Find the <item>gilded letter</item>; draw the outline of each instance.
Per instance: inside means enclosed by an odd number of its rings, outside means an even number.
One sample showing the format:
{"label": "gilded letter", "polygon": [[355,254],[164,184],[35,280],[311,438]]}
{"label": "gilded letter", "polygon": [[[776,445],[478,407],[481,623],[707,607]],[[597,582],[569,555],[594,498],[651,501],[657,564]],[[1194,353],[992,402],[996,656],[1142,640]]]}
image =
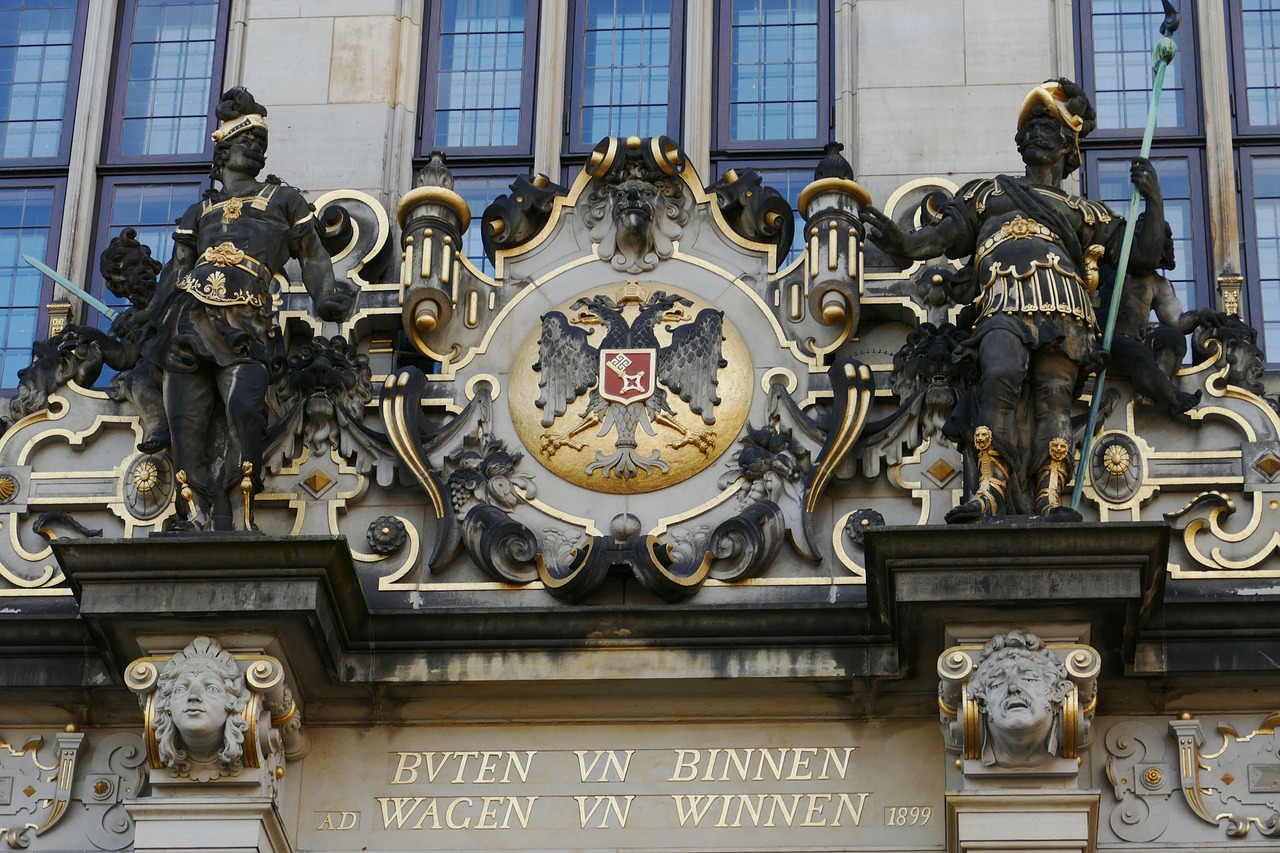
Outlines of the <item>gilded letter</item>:
{"label": "gilded letter", "polygon": [[819,805],[817,801],[822,800],[829,802],[831,798],[831,794],[807,794],[809,803],[806,815],[804,821],[800,826],[809,827],[821,827],[826,825],[825,818],[817,820],[820,816],[825,803]]}
{"label": "gilded letter", "polygon": [[780,808],[785,819],[785,825],[791,828],[796,813],[798,809],[798,805],[801,795],[797,794],[792,795],[792,800],[791,807],[789,811],[783,801],[783,796],[778,794],[772,794],[772,806],[769,819],[765,826],[774,826],[774,815]]}
{"label": "gilded letter", "polygon": [[408,784],[417,780],[416,768],[421,765],[422,758],[420,754],[415,752],[396,752],[399,757],[397,768],[389,784]]}
{"label": "gilded letter", "polygon": [[[788,781],[803,780],[808,780],[812,779],[812,772],[808,767],[810,756],[801,754],[808,753],[816,756],[817,752],[817,748],[796,748],[794,752],[791,773],[786,777]],[[803,775],[800,775],[801,768],[805,771]]]}
{"label": "gilded letter", "polygon": [[843,811],[847,807],[852,818],[853,826],[859,826],[863,807],[865,800],[870,794],[870,792],[860,792],[855,795],[858,797],[858,804],[855,808],[848,794],[844,793],[838,793],[839,801],[835,817],[830,825],[834,827],[840,825],[840,818]]}
{"label": "gilded letter", "polygon": [[625,796],[626,804],[625,809],[620,808],[616,796],[594,796],[595,802],[588,811],[586,807],[586,801],[588,797],[575,795],[574,798],[577,803],[580,816],[580,827],[585,828],[587,824],[593,817],[600,805],[605,804],[605,809],[601,820],[596,828],[608,828],[610,811],[618,818],[620,828],[625,828],[630,806],[635,797],[631,795]]}
{"label": "gilded letter", "polygon": [[[402,828],[404,824],[412,814],[416,807],[424,801],[424,797],[378,797],[377,800],[381,805],[384,822],[384,829],[390,828],[390,824],[394,821],[396,829]],[[394,815],[388,808],[389,803],[393,805]],[[407,803],[409,805],[408,810],[404,808]]]}
{"label": "gilded letter", "polygon": [[323,820],[317,828],[317,831],[330,830],[335,830],[336,828],[333,823],[333,812],[326,812]]}
{"label": "gilded letter", "polygon": [[452,801],[446,810],[445,821],[447,826],[451,829],[465,829],[469,828],[471,820],[470,815],[460,824],[455,824],[453,818],[454,809],[461,803],[465,802],[468,807],[474,806],[473,800],[468,797],[460,797]]}
{"label": "gilded letter", "polygon": [[[701,756],[700,750],[676,749],[676,756],[677,760],[673,775],[667,780],[673,782],[683,782],[692,781],[697,778],[697,771]],[[690,775],[682,776],[682,770],[688,770]]]}
{"label": "gilded letter", "polygon": [[[505,798],[501,796],[497,797],[483,797],[481,813],[475,827],[476,830],[487,829],[498,829],[496,808]],[[486,823],[486,819],[490,819],[491,823]]]}
{"label": "gilded letter", "polygon": [[[716,795],[670,795],[675,800],[680,823],[683,828],[692,817],[694,827],[698,826],[716,799]],[[705,799],[705,805],[702,804]]]}
{"label": "gilded letter", "polygon": [[720,748],[711,748],[708,757],[708,768],[703,778],[703,781],[714,781],[714,765],[717,755],[721,752]]}
{"label": "gilded letter", "polygon": [[459,759],[459,765],[456,777],[451,784],[462,784],[464,781],[463,777],[468,758],[474,757],[478,757],[479,753],[475,751],[468,751],[464,752],[456,752],[452,754]]}
{"label": "gilded letter", "polygon": [[725,749],[726,757],[724,768],[724,773],[720,778],[721,781],[729,781],[729,763],[731,759],[737,770],[737,778],[742,781],[746,781],[748,777],[749,765],[752,755],[755,751],[755,748],[745,748],[743,760],[739,760],[739,750],[734,748]]}
{"label": "gilded letter", "polygon": [[840,779],[845,779],[851,755],[858,747],[843,747],[843,759],[837,758],[837,748],[825,747],[826,756],[824,759],[822,771],[818,779],[826,780],[831,778],[828,772],[828,767],[834,764],[838,771]]}
{"label": "gilded letter", "polygon": [[359,812],[344,811],[340,813],[341,819],[337,829],[339,831],[348,831],[356,828]]}
{"label": "gilded letter", "polygon": [[778,761],[775,765],[773,758],[773,750],[766,748],[761,748],[761,761],[757,769],[757,775],[754,777],[756,781],[762,780],[762,773],[765,760],[767,760],[773,774],[774,780],[781,780],[783,777],[783,768],[785,764],[785,756],[790,748],[783,748],[778,751]]}
{"label": "gilded letter", "polygon": [[[485,784],[496,783],[496,759],[502,755],[502,752],[485,751],[481,753],[481,763],[474,781],[477,784]],[[485,778],[487,773],[488,778]]]}
{"label": "gilded letter", "polygon": [[434,760],[437,753],[433,751],[422,753],[426,761],[429,783],[434,783],[437,776],[444,768],[447,762],[454,753],[446,751],[440,754],[440,762],[437,767]]}
{"label": "gilded letter", "polygon": [[430,816],[432,823],[432,829],[439,830],[443,828],[439,820],[438,812],[437,799],[433,797],[427,803],[427,804],[413,828],[415,830],[421,830],[426,819]]}
{"label": "gilded letter", "polygon": [[507,808],[502,825],[503,830],[511,827],[510,819],[513,809],[522,828],[527,829],[534,802],[540,797],[536,796],[525,796],[527,810],[523,812],[520,809],[517,797],[509,797],[507,800]]}
{"label": "gilded letter", "polygon": [[583,750],[574,750],[579,766],[581,780],[586,783],[603,757],[604,765],[596,782],[609,782],[609,769],[613,768],[617,781],[624,781],[634,750],[625,750],[625,762],[619,761],[618,756],[619,751],[612,751],[594,750],[594,756],[588,766],[585,758],[587,751]]}
{"label": "gilded letter", "polygon": [[502,783],[507,783],[510,779],[511,768],[514,766],[521,779],[522,782],[527,782],[527,778],[531,765],[533,756],[537,754],[537,750],[525,750],[526,762],[521,766],[518,756],[515,752],[508,752],[508,763],[502,779]]}

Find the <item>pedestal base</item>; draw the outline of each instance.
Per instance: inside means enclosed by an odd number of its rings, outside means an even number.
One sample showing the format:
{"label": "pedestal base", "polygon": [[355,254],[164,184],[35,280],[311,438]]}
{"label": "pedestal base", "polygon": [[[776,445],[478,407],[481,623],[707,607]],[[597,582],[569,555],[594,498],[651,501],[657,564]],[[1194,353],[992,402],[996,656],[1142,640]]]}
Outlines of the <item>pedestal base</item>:
{"label": "pedestal base", "polygon": [[947,848],[950,853],[1042,853],[1048,851],[1075,853],[1092,853],[1095,847],[1099,800],[1098,792],[1065,793],[994,792],[979,794],[947,794]]}
{"label": "pedestal base", "polygon": [[267,798],[240,799],[183,796],[170,798],[146,798],[127,803],[126,807],[136,823],[134,850],[138,853],[159,853],[163,851],[200,851],[226,853],[292,853],[293,848],[285,834],[283,823],[273,803]]}

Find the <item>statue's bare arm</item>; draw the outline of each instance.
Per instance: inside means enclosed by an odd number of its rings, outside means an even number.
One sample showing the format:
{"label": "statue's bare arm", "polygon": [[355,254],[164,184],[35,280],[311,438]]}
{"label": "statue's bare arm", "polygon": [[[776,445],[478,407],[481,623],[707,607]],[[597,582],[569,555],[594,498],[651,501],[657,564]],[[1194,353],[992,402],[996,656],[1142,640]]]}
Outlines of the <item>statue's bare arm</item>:
{"label": "statue's bare arm", "polygon": [[941,220],[907,233],[893,220],[876,207],[868,205],[863,211],[862,218],[870,227],[867,233],[868,239],[892,257],[921,260],[942,256],[956,247],[959,236],[955,223],[951,218],[944,216]]}
{"label": "statue's bare arm", "polygon": [[303,282],[312,298],[317,314],[322,320],[340,322],[350,314],[355,298],[355,291],[349,283],[335,280],[331,261],[317,234],[311,233],[297,245],[297,258],[300,262]]}

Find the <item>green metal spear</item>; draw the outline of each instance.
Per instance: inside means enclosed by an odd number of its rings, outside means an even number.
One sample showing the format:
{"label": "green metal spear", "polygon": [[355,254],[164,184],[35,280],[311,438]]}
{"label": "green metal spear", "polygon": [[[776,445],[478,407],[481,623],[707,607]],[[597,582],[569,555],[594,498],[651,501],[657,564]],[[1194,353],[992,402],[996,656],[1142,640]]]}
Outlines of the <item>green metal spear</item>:
{"label": "green metal spear", "polygon": [[[1176,54],[1176,45],[1171,38],[1180,24],[1180,15],[1171,0],[1162,0],[1165,16],[1160,28],[1162,37],[1155,46],[1152,56],[1154,82],[1140,154],[1143,159],[1149,156],[1157,120],[1157,113],[1166,71]],[[1116,276],[1103,338],[1103,346],[1109,353],[1119,310],[1136,226],[1140,197],[1136,185],[1132,191],[1120,255],[1116,267]],[[1084,478],[1091,452],[1107,372],[1105,366],[1097,375],[1092,397],[1090,413],[1084,436],[1070,505],[1072,510],[1077,510],[1082,496]]]}

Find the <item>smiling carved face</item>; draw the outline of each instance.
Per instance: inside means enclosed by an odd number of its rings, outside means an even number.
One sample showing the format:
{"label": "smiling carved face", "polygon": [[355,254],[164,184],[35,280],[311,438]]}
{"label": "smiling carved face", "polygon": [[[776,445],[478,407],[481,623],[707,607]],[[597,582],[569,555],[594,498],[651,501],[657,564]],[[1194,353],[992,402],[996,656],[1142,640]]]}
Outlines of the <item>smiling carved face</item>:
{"label": "smiling carved face", "polygon": [[174,681],[170,697],[169,710],[175,727],[189,756],[194,760],[207,761],[215,757],[223,742],[224,728],[230,712],[226,689],[221,676],[208,669],[200,668],[183,671]]}

